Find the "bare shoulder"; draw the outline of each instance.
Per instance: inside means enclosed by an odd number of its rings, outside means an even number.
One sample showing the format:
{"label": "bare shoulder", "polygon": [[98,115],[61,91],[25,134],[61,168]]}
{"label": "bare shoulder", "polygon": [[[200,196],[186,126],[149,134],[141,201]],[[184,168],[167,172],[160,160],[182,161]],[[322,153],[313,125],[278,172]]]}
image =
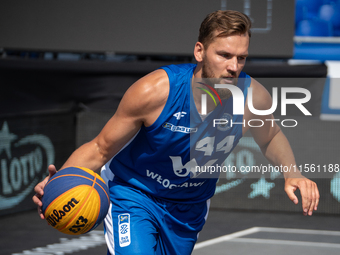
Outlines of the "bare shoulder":
{"label": "bare shoulder", "polygon": [[[271,132],[277,132],[278,128],[275,122],[267,121],[274,118],[274,116],[268,112],[268,114],[266,113],[258,115],[254,113],[255,110],[267,112],[266,111],[272,108],[272,98],[270,94],[266,88],[255,79],[251,78],[251,82],[250,86],[251,90],[249,90],[245,106],[244,119],[246,123],[253,119],[262,120],[262,123],[264,123],[263,127],[259,128],[251,128],[252,134],[258,137],[257,133],[258,134],[265,134]],[[243,128],[243,135],[250,127],[250,125],[245,125]],[[259,140],[265,140],[263,139],[256,139]]]}
{"label": "bare shoulder", "polygon": [[143,77],[133,84],[126,92],[121,100],[117,110],[104,127],[98,136],[91,143],[104,159],[101,163],[108,160],[118,152],[138,131],[142,125],[149,126],[156,120],[163,109],[168,97],[169,89],[169,84],[166,72],[162,70],[157,70]]}
{"label": "bare shoulder", "polygon": [[165,71],[161,69],[154,71],[136,81],[126,92],[122,100],[118,109],[117,113],[123,112],[133,117],[139,118],[143,123],[147,126],[151,125],[157,118],[163,109],[168,97],[169,93],[169,80],[167,75]]}
{"label": "bare shoulder", "polygon": [[[253,78],[251,78],[251,81],[250,88],[252,88],[252,93],[251,91],[252,97],[252,103],[255,109],[260,110],[265,110],[270,108],[272,104],[272,99],[270,94],[266,88],[256,80]],[[248,96],[247,104],[248,106],[249,98],[249,93]]]}

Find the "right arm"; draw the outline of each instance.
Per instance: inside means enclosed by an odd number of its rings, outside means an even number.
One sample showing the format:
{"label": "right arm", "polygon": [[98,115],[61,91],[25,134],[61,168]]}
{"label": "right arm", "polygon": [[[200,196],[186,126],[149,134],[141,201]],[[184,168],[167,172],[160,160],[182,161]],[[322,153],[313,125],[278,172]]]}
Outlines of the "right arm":
{"label": "right arm", "polygon": [[[164,70],[156,70],[136,82],[127,90],[120,103],[116,112],[113,116],[107,123],[99,134],[91,141],[81,146],[71,154],[71,155],[60,169],[73,166],[85,167],[98,172],[107,161],[120,151],[120,150],[138,131],[142,125],[149,126],[157,119],[163,109],[168,97],[169,91],[169,83],[167,75]],[[56,171],[56,167],[52,165],[48,167],[49,175],[44,181],[36,185],[35,190],[36,194],[33,198],[34,203],[38,205],[41,218],[44,218],[41,212],[41,198],[43,194],[43,190],[48,180]]]}
{"label": "right arm", "polygon": [[77,149],[64,164],[61,169],[72,166],[76,166],[85,167],[98,172],[103,165],[111,158],[138,132],[142,125],[149,126],[157,119],[163,108],[167,99],[169,88],[167,74],[162,70],[157,70],[139,80],[128,89],[121,101],[116,112],[113,116],[107,123],[97,137]]}

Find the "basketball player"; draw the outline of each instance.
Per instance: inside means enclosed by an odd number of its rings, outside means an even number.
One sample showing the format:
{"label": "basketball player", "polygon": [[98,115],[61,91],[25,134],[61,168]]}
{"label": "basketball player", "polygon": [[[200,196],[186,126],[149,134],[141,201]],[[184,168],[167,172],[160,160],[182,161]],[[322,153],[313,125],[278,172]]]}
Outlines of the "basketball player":
{"label": "basketball player", "polygon": [[[110,189],[111,206],[104,223],[108,254],[191,254],[199,233],[207,218],[209,207],[209,200],[214,194],[217,178],[210,178],[194,171],[192,166],[203,166],[207,164],[221,165],[243,135],[249,130],[265,156],[273,165],[286,166],[295,165],[295,160],[290,146],[285,136],[275,122],[266,121],[274,116],[255,116],[249,109],[247,100],[244,109],[244,115],[233,115],[233,99],[227,89],[222,88],[216,91],[222,100],[216,104],[211,100],[207,100],[206,110],[207,114],[203,116],[201,98],[204,87],[210,87],[209,82],[195,82],[202,78],[212,79],[219,78],[221,83],[236,85],[246,96],[248,87],[252,88],[254,108],[260,110],[270,109],[272,102],[270,95],[264,87],[242,71],[248,55],[251,22],[247,16],[235,11],[218,11],[208,15],[201,25],[198,41],[195,45],[194,54],[197,64],[170,65],[160,68],[140,79],[127,90],[115,114],[108,122],[98,136],[75,151],[62,167],[77,166],[86,167],[96,171],[100,170]],[[304,215],[311,215],[317,208],[319,200],[319,193],[315,183],[305,178],[298,172],[285,172],[285,190],[289,198],[297,205],[298,199],[293,191],[300,190]],[[245,125],[221,126],[212,129],[212,119],[222,116],[231,117],[234,123],[255,119],[262,119],[265,123],[261,128]],[[48,179],[57,171],[53,164],[49,169],[50,176],[35,187],[36,194],[33,199],[40,209],[44,186]]]}

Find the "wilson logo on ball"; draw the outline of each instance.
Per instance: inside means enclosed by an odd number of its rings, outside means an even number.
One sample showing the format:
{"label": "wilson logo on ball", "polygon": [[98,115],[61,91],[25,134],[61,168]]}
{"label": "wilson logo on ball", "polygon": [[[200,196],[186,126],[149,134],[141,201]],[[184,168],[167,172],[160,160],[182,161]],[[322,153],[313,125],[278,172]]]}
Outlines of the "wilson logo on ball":
{"label": "wilson logo on ball", "polygon": [[72,226],[69,230],[70,231],[76,234],[84,228],[88,222],[88,219],[87,219],[82,216],[80,216],[76,222],[76,224]]}
{"label": "wilson logo on ball", "polygon": [[49,222],[50,226],[51,224],[54,228],[61,219],[75,207],[75,205],[79,203],[75,198],[72,198],[69,202],[62,207],[62,210],[53,210],[53,213],[49,215],[46,219]]}

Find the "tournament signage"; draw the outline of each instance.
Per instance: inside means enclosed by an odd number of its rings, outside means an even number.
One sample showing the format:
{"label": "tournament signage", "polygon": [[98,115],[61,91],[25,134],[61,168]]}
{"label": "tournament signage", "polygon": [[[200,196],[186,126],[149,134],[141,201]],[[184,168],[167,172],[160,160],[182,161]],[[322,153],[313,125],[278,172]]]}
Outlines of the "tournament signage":
{"label": "tournament signage", "polygon": [[14,117],[3,119],[0,118],[0,215],[35,208],[35,206],[32,201],[32,197],[34,194],[34,186],[46,177],[48,173],[47,170],[48,165],[53,164],[60,167],[62,163],[72,151],[75,143],[73,121],[72,114],[66,114],[40,115],[33,115],[21,117]]}
{"label": "tournament signage", "polygon": [[[282,173],[286,169],[278,166],[274,167],[266,160],[252,137],[248,136],[242,138],[237,146],[225,161],[220,169],[214,169],[220,173],[220,178],[217,184],[215,195],[212,199],[211,207],[216,208],[258,210],[291,211],[299,212],[301,209],[301,198],[298,206],[294,205],[289,199],[284,191],[284,181]],[[290,142],[296,158],[297,165],[292,167],[293,171],[299,171],[305,176],[315,181],[318,185],[321,197],[320,204],[316,213],[321,213],[340,214],[340,163],[338,154],[340,143],[340,138],[332,136],[333,133],[340,129],[340,122],[327,122],[312,118],[312,119],[297,117],[299,124],[296,128],[281,128]],[[326,132],[317,132],[314,130],[323,130]],[[328,153],[320,153],[320,151],[326,152]]]}
{"label": "tournament signage", "polygon": [[[36,185],[40,179],[41,181],[40,175],[46,172],[46,168],[42,169],[45,156],[47,165],[54,163],[54,148],[50,139],[46,136],[40,134],[36,135],[28,135],[20,139],[19,140],[16,134],[10,132],[7,121],[5,121],[0,132],[0,152],[4,152],[5,155],[1,158],[1,176],[2,192],[3,196],[0,196],[0,210],[11,208],[19,204],[29,194],[35,184]],[[19,193],[15,196],[10,196],[16,193]]]}

